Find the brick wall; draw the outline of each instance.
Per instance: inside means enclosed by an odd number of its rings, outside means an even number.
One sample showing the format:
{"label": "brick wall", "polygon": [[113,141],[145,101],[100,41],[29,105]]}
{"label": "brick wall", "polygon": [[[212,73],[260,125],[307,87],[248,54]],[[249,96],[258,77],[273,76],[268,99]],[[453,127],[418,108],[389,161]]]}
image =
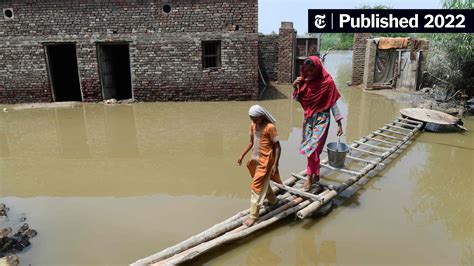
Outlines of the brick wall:
{"label": "brick wall", "polygon": [[[173,10],[169,13],[162,12],[162,1],[141,0],[137,1],[108,0],[104,1],[88,0],[70,0],[66,1],[52,0],[5,0],[0,3],[0,11],[4,8],[14,8],[14,18],[6,21],[1,13],[0,20],[0,59],[3,65],[0,69],[0,103],[37,102],[47,102],[52,100],[43,43],[71,42],[76,44],[76,48],[83,101],[102,101],[102,93],[96,53],[96,44],[103,42],[129,42],[133,95],[139,101],[174,100],[245,100],[256,99],[258,83],[258,38],[257,34],[258,0],[231,0],[227,1],[207,0],[178,0],[170,1]],[[202,48],[200,43],[204,40],[221,40],[222,67],[214,70],[202,69]]]}
{"label": "brick wall", "polygon": [[366,57],[366,49],[367,41],[371,35],[370,33],[355,33],[354,36],[353,52],[352,61],[352,82],[351,80],[352,85],[359,85],[363,82],[364,72],[364,65]]}
{"label": "brick wall", "polygon": [[274,81],[278,81],[278,57],[279,39],[279,35],[259,35],[259,64],[261,67],[262,73],[267,80]]}
{"label": "brick wall", "polygon": [[46,62],[44,56],[44,50],[41,45],[36,44],[29,42],[20,43],[14,42],[4,42],[0,41],[0,103],[29,102],[33,102],[37,101],[44,102],[52,101],[46,66]]}
{"label": "brick wall", "polygon": [[296,32],[293,28],[293,22],[282,22],[279,32],[279,36],[280,38],[279,42],[278,61],[278,82],[283,83],[292,83],[294,64],[294,52],[296,49]]}
{"label": "brick wall", "polygon": [[366,42],[365,57],[364,61],[365,61],[363,68],[363,79],[362,84],[364,89],[372,89],[374,81],[375,69],[375,60],[377,52],[377,45],[373,39],[367,39]]}

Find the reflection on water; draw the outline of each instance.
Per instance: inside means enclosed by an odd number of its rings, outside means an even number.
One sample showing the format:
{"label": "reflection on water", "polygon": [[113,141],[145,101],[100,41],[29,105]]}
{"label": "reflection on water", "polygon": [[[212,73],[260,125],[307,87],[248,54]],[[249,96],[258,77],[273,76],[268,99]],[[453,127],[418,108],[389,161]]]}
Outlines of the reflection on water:
{"label": "reflection on water", "polygon": [[[474,199],[473,195],[474,183],[471,176],[474,172],[474,139],[472,134],[457,136],[457,141],[450,141],[448,135],[444,138],[440,138],[436,134],[430,133],[426,133],[419,139],[425,143],[420,144],[420,155],[426,158],[422,167],[413,170],[411,176],[414,180],[416,187],[413,193],[413,207],[406,210],[411,217],[424,213],[423,220],[419,221],[420,224],[431,224],[439,222],[443,223],[445,229],[453,240],[461,242],[463,246],[463,255],[461,262],[468,264],[473,262],[474,254]],[[440,142],[451,143],[460,142],[458,141],[463,140],[460,147],[440,144]],[[427,144],[431,142],[438,142],[435,144]]]}
{"label": "reflection on water", "polygon": [[8,157],[10,154],[9,146],[8,145],[8,141],[6,133],[4,129],[0,129],[0,158],[4,157]]}
{"label": "reflection on water", "polygon": [[128,106],[117,106],[113,108],[105,107],[105,127],[108,156],[114,158],[133,158],[137,156],[138,152],[135,121],[134,106]]}
{"label": "reflection on water", "polygon": [[249,250],[246,261],[244,262],[248,265],[279,265],[281,262],[281,260],[277,255],[271,248],[270,243],[271,245],[270,239],[268,239],[261,241],[264,242],[259,244],[256,248]]}
{"label": "reflection on water", "polygon": [[54,110],[56,117],[56,127],[60,152],[63,158],[90,158],[89,146],[87,142],[87,138],[86,125],[84,115],[84,108],[70,108],[72,109]]}
{"label": "reflection on water", "polygon": [[[4,166],[2,176],[11,177],[1,181],[0,193],[4,196],[114,196],[150,195],[159,193],[184,195],[234,194],[243,197],[247,196],[248,181],[246,169],[235,167],[236,159],[248,140],[248,132],[250,124],[247,113],[250,102],[234,102],[232,103],[146,103],[127,106],[117,106],[85,105],[76,108],[20,111],[2,114],[3,127],[1,133],[2,155]],[[294,104],[289,99],[281,101],[266,101],[264,105],[279,117],[278,131],[282,140],[287,140],[292,129],[301,124],[301,117]],[[43,185],[39,187],[34,183],[30,183],[31,179],[40,180]],[[201,176],[213,186],[203,186]],[[288,149],[295,151],[295,145],[288,145]],[[112,183],[118,185],[113,189],[109,188]]]}
{"label": "reflection on water", "polygon": [[[236,160],[247,142],[250,123],[246,112],[254,102],[220,102],[204,103],[188,102],[184,103],[142,103],[130,105],[109,106],[85,104],[81,107],[66,109],[43,109],[16,111],[0,114],[0,201],[9,204],[14,212],[23,212],[40,234],[33,241],[33,247],[21,256],[26,263],[49,265],[54,264],[123,264],[151,254],[203,230],[248,207],[250,181],[246,168],[236,166]],[[465,135],[422,133],[399,157],[327,217],[302,221],[288,219],[249,239],[237,242],[199,258],[196,264],[239,265],[423,264],[468,264],[473,262],[473,190],[474,135],[469,131]],[[397,113],[401,106],[382,97],[347,88],[345,84],[350,79],[351,53],[335,52],[327,56],[326,67],[333,76],[343,96],[339,106],[344,116],[345,139],[350,142],[390,121]],[[283,176],[305,168],[305,158],[298,153],[297,147],[301,137],[302,108],[289,98],[290,86],[277,85],[277,89],[286,96],[260,102],[275,115],[282,146],[280,169]],[[336,128],[332,125],[328,141],[334,141]],[[474,129],[474,121],[467,119],[466,127]]]}

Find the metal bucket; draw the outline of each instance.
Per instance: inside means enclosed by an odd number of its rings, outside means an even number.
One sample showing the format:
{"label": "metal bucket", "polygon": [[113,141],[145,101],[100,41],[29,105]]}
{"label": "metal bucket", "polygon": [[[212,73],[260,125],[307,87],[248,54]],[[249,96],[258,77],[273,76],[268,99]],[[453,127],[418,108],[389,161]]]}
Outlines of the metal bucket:
{"label": "metal bucket", "polygon": [[344,166],[346,156],[349,151],[349,146],[344,143],[332,142],[327,144],[328,157],[329,165],[330,165],[337,168],[343,168]]}

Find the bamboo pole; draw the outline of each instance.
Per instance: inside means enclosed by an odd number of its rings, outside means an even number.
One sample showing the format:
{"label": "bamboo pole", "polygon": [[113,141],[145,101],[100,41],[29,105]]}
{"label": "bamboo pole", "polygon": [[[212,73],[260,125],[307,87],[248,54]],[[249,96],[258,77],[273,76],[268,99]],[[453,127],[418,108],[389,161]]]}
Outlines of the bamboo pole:
{"label": "bamboo pole", "polygon": [[373,134],[385,137],[386,138],[392,139],[400,141],[404,139],[402,138],[400,138],[388,135],[378,132],[374,132]]}
{"label": "bamboo pole", "polygon": [[401,135],[404,136],[408,135],[407,134],[400,132],[388,129],[379,129],[382,131],[388,132]]}
{"label": "bamboo pole", "polygon": [[[374,161],[364,159],[352,156],[348,154],[347,156],[346,154],[346,158],[353,160],[362,162],[367,163],[374,163]],[[379,165],[384,166],[386,165],[382,163],[378,163]],[[327,153],[327,151],[323,150],[324,153]]]}
{"label": "bamboo pole", "polygon": [[341,168],[337,168],[329,165],[325,163],[321,163],[320,166],[331,170],[340,172],[351,175],[355,175],[359,173],[359,172],[347,169]]}
{"label": "bamboo pole", "polygon": [[369,154],[374,156],[383,157],[383,154],[381,154],[365,150],[354,147],[352,148],[351,149],[351,150],[355,150],[361,152]]}
{"label": "bamboo pole", "polygon": [[362,159],[357,157],[353,157],[353,156],[348,155],[345,157],[353,160],[362,162],[367,163],[373,163],[377,164],[381,166],[385,166],[385,164],[383,163],[378,163],[374,161]]}
{"label": "bamboo pole", "polygon": [[[308,205],[311,201],[298,197],[291,196],[291,201],[260,217],[259,222],[251,227],[248,227],[243,225],[209,241],[200,243],[200,244],[193,247],[166,259],[160,261],[156,260],[152,261],[153,265],[174,265],[190,260],[199,255],[217,246],[246,236],[257,230],[275,222],[287,216]],[[328,192],[326,191],[319,195],[323,196]]]}
{"label": "bamboo pole", "polygon": [[404,118],[399,118],[401,117],[397,118],[395,118],[399,121],[406,121],[406,122],[418,125],[422,125],[425,123],[423,122],[422,122],[410,119]]}
{"label": "bamboo pole", "polygon": [[[296,216],[301,219],[303,219],[309,215],[304,211],[305,210],[310,206],[314,206],[312,207],[316,210],[320,208],[324,203],[316,201],[306,207],[297,212]],[[338,194],[335,190],[330,190],[328,193],[323,196],[324,202],[328,202]],[[314,211],[310,213],[311,215]],[[304,215],[304,217],[301,216]]]}
{"label": "bamboo pole", "polygon": [[[318,185],[328,190],[330,190],[334,189],[335,186],[336,188],[336,185],[329,184],[325,183],[320,180],[320,181],[317,182]],[[301,180],[306,181],[307,179],[306,177],[293,173],[291,173],[291,175]]]}
{"label": "bamboo pole", "polygon": [[309,204],[310,200],[304,200],[300,197],[297,197],[289,203],[269,213],[264,221],[257,223],[250,227],[242,226],[220,237],[207,242],[203,243],[176,255],[164,261],[160,261],[152,265],[174,265],[188,261],[204,253],[209,250],[225,243],[233,241],[244,237],[275,222],[284,218]]}
{"label": "bamboo pole", "polygon": [[[360,174],[355,176],[351,176],[347,181],[338,186],[338,193],[340,193],[356,182],[370,171],[376,167],[376,164],[369,164],[363,168]],[[376,162],[380,162],[387,158],[391,155],[409,140],[415,134],[419,131],[423,124],[418,124],[417,127],[397,144],[397,148],[389,151],[385,152],[382,157],[375,159]],[[303,219],[307,217],[316,211],[316,210],[322,206],[318,204],[320,202],[313,202],[303,209],[297,212],[297,218]],[[337,193],[331,197],[325,198],[325,202],[332,200],[337,194]],[[358,144],[353,144],[350,146],[357,145]]]}
{"label": "bamboo pole", "polygon": [[289,192],[292,194],[295,194],[302,197],[310,199],[314,201],[321,201],[321,198],[318,196],[314,194],[302,191],[294,188],[271,181],[273,185]]}
{"label": "bamboo pole", "polygon": [[416,125],[411,124],[397,121],[394,121],[390,123],[396,124],[403,125],[401,126],[409,127],[413,129],[416,128]]}
{"label": "bamboo pole", "polygon": [[411,132],[413,130],[411,129],[404,128],[402,127],[396,126],[394,122],[387,124],[384,125],[391,127],[391,128],[395,128],[401,130],[403,130]]}
{"label": "bamboo pole", "polygon": [[375,138],[371,137],[362,137],[365,139],[374,141],[388,145],[395,146],[398,144],[395,142],[388,141]]}
{"label": "bamboo pole", "polygon": [[358,141],[353,142],[356,143],[360,145],[365,146],[376,149],[384,151],[386,151],[390,150],[390,148],[386,148],[377,146],[371,144]]}
{"label": "bamboo pole", "polygon": [[[209,240],[210,240],[231,230],[240,226],[246,217],[249,213],[248,209],[242,211],[220,223],[215,225],[208,229],[181,242],[171,247],[169,247],[157,253],[147,257],[139,260],[130,265],[143,265],[151,263],[155,261],[163,260]],[[297,179],[293,177],[291,177],[285,180],[284,184],[291,185],[295,183]],[[269,206],[264,206],[260,211],[262,215],[275,207]],[[273,190],[276,194],[281,190],[278,188]]]}
{"label": "bamboo pole", "polygon": [[[160,261],[152,265],[174,265],[186,262],[218,246],[247,236],[288,216],[307,206],[310,202],[309,200],[305,200],[300,197],[295,197],[291,202],[261,217],[259,222],[250,227],[242,226],[220,237],[201,244],[174,256],[164,261]],[[330,191],[322,192],[321,197],[328,197]]]}
{"label": "bamboo pole", "polygon": [[302,176],[302,175],[294,173],[291,173],[292,176],[298,178],[298,179],[306,181],[307,179],[307,177]]}

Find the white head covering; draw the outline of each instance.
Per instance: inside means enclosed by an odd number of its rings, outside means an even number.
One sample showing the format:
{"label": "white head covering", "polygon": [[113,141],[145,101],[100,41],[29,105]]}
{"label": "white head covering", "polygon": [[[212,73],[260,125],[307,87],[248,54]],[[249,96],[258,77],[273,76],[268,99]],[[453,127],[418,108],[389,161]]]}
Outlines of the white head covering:
{"label": "white head covering", "polygon": [[259,105],[254,105],[250,107],[249,112],[249,116],[254,117],[261,117],[263,116],[268,119],[271,123],[275,124],[276,123],[276,119],[264,108]]}

